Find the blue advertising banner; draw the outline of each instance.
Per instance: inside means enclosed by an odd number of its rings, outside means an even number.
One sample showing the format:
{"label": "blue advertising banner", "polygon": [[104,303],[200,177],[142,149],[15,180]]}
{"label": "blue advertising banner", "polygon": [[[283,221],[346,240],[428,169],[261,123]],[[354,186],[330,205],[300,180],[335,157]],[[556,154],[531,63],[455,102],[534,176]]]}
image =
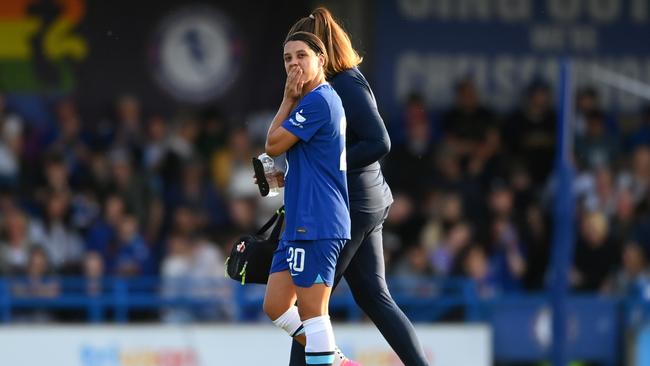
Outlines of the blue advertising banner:
{"label": "blue advertising banner", "polygon": [[[522,298],[498,300],[498,306],[490,307],[488,319],[493,328],[494,352],[496,359],[500,361],[532,361],[549,360],[552,342],[552,311],[549,303],[541,299]],[[595,361],[614,365],[619,357],[618,334],[621,323],[618,317],[617,301],[595,298],[573,298],[568,301],[567,312],[567,349],[568,357],[573,360]]]}
{"label": "blue advertising banner", "polygon": [[555,85],[558,73],[560,56],[569,56],[574,60],[578,84],[592,84],[599,88],[605,108],[633,111],[640,107],[642,100],[626,92],[604,86],[591,78],[592,68],[596,65],[650,84],[650,2],[646,0],[381,0],[377,6],[375,60],[375,90],[382,107],[387,114],[395,117],[400,105],[411,92],[420,92],[432,108],[446,107],[453,101],[453,85],[460,79],[467,76],[474,78],[486,100],[492,105],[506,110],[518,102],[522,89],[533,80],[542,78]]}

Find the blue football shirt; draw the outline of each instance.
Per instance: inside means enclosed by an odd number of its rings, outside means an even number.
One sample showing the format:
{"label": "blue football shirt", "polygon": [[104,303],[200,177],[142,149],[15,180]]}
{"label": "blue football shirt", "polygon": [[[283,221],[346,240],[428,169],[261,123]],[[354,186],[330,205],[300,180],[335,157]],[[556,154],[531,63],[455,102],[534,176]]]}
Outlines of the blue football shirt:
{"label": "blue football shirt", "polygon": [[345,148],[346,119],[341,100],[332,87],[328,83],[323,83],[301,99],[299,104],[282,126],[301,140],[286,152],[287,166],[285,178],[285,229],[282,239],[289,240],[350,239],[350,227],[349,204],[346,175],[347,166]]}

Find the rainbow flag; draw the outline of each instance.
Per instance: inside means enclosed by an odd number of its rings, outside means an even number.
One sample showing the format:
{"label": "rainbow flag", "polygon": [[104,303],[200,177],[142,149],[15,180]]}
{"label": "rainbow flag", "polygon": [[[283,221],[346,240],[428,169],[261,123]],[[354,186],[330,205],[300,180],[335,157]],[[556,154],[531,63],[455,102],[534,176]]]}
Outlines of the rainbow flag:
{"label": "rainbow flag", "polygon": [[52,2],[41,2],[37,0],[10,0],[0,2],[0,92],[11,93],[65,92],[71,90],[74,84],[73,64],[86,58],[88,50],[86,39],[75,33],[75,27],[82,21],[85,14],[85,0],[56,0]]}

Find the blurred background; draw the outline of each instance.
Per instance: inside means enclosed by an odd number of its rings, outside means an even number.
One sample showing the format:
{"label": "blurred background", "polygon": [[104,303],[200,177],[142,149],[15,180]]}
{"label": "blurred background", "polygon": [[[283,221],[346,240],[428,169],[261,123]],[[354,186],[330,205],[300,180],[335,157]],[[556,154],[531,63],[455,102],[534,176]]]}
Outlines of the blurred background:
{"label": "blurred background", "polygon": [[[290,26],[318,5],[327,6],[350,34],[392,139],[392,151],[381,164],[395,200],[384,227],[384,254],[392,295],[416,325],[432,365],[557,365],[650,365],[650,155],[650,0],[459,0],[205,1],[1,0],[0,9],[0,349],[10,364],[167,366],[288,363],[289,340],[261,314],[262,286],[242,286],[224,277],[224,261],[239,236],[255,231],[282,203],[282,196],[262,199],[252,181],[251,157],[262,153],[266,130],[281,100],[285,77],[281,55],[282,43]],[[331,309],[338,343],[349,356],[367,365],[402,365],[355,304],[344,283],[333,296]],[[561,335],[553,321],[559,313],[566,326]],[[254,343],[266,351],[241,355]],[[48,352],[34,352],[38,344],[47,345]]]}

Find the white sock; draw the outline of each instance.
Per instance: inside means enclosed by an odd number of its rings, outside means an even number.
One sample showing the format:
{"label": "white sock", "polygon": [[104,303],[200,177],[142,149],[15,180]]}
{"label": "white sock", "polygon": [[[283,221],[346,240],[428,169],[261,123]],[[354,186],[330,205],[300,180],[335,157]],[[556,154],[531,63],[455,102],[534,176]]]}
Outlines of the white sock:
{"label": "white sock", "polygon": [[284,330],[292,337],[294,337],[303,333],[304,333],[304,327],[299,315],[298,310],[296,306],[291,306],[285,313],[275,320],[273,320],[274,325]]}
{"label": "white sock", "polygon": [[307,365],[332,365],[335,359],[335,348],[336,350],[334,335],[329,316],[325,315],[305,320],[303,323],[305,330],[306,339],[305,356]]}

